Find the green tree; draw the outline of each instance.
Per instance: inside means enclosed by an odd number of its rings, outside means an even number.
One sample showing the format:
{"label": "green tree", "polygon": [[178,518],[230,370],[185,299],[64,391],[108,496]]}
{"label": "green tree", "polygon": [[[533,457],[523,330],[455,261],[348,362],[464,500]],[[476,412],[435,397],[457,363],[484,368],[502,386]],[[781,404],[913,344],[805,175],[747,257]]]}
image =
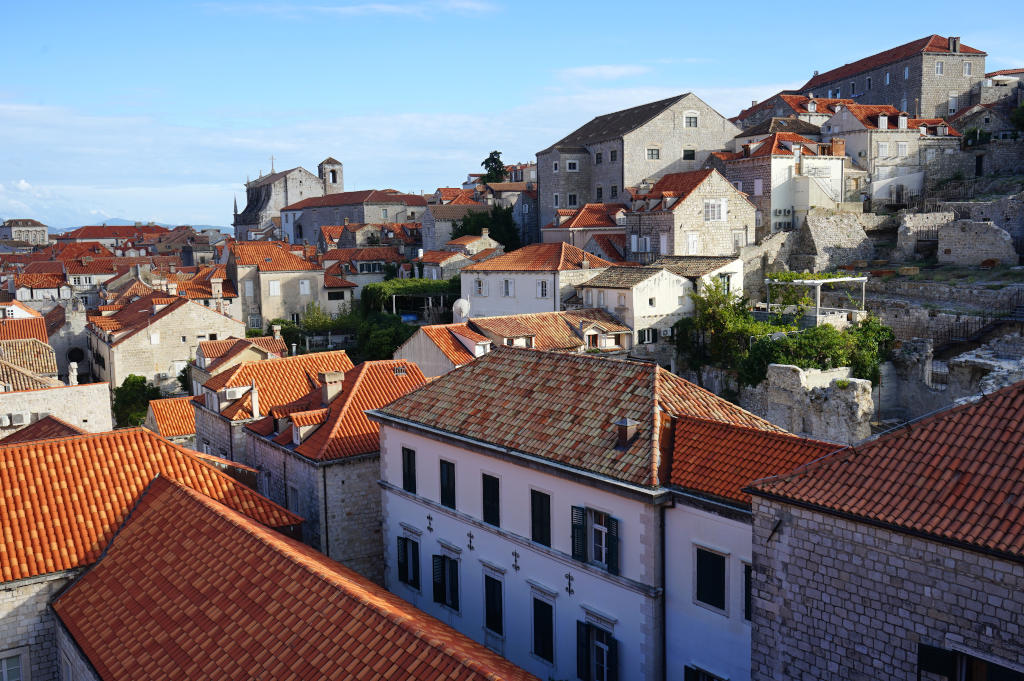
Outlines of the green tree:
{"label": "green tree", "polygon": [[186,364],[181,370],[177,376],[177,380],[183,391],[192,396],[192,387],[190,377],[190,364]]}
{"label": "green tree", "polygon": [[271,327],[277,325],[281,327],[281,335],[289,349],[294,344],[304,348],[304,340],[303,330],[292,321],[281,318],[270,320],[269,325]]}
{"label": "green tree", "polygon": [[114,392],[113,412],[118,425],[123,427],[143,425],[146,417],[150,400],[161,398],[161,392],[159,388],[148,383],[143,376],[130,374]]}
{"label": "green tree", "polygon": [[303,314],[301,324],[301,329],[309,333],[318,335],[325,334],[335,328],[335,318],[326,312],[315,302],[310,302],[306,307]]}
{"label": "green tree", "polygon": [[1024,131],[1024,105],[1022,105],[1013,110],[1010,115],[1010,121],[1018,131]]}
{"label": "green tree", "polygon": [[480,179],[480,183],[488,183],[501,182],[505,180],[507,173],[504,162],[501,159],[501,152],[496,150],[491,152],[485,160],[481,164],[485,171],[484,175]]}
{"label": "green tree", "polygon": [[484,228],[488,228],[490,237],[502,244],[506,253],[521,248],[519,229],[514,220],[511,207],[494,206],[489,212],[470,212],[453,228],[452,239],[469,235],[480,236]]}

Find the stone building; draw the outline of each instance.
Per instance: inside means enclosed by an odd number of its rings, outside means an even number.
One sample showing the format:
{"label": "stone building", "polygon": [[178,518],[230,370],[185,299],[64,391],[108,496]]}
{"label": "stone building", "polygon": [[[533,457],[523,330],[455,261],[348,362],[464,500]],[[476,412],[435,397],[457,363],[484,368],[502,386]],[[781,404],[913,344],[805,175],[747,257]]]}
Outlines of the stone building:
{"label": "stone building", "polygon": [[[64,385],[50,381],[39,381],[37,385],[26,384],[0,393],[0,437],[8,437],[49,417],[54,417],[84,432],[102,432],[113,428],[110,391],[107,383],[96,383]],[[7,366],[0,366],[0,370],[7,370]]]}
{"label": "stone building", "polygon": [[35,219],[7,219],[0,226],[0,239],[22,241],[35,245],[48,245],[48,227]]}
{"label": "stone building", "polygon": [[741,248],[755,240],[756,206],[717,170],[706,169],[666,175],[653,185],[641,185],[633,195],[629,210],[624,217],[627,240],[626,259],[633,262],[650,263],[665,255],[704,255],[711,256],[738,255]]}
{"label": "stone building", "polygon": [[1024,656],[1020,628],[1024,615],[1024,523],[1019,492],[1024,480],[1022,429],[1018,426],[1024,415],[1024,383],[1017,383],[968,403],[947,409],[856,447],[840,450],[789,473],[759,481],[748,489],[753,496],[753,627],[751,678],[755,681],[810,678],[859,679],[1020,679],[1024,674]]}
{"label": "stone building", "polygon": [[132,374],[139,375],[166,392],[179,392],[178,375],[194,356],[200,342],[208,339],[212,335],[225,338],[244,334],[244,325],[240,322],[185,298],[155,292],[122,305],[102,306],[98,315],[90,316],[87,329],[94,376],[98,380],[108,382],[113,390]]}
{"label": "stone building", "polygon": [[[5,482],[5,503],[0,509],[0,653],[6,678],[52,681],[95,677],[70,677],[58,652],[56,622],[51,606],[52,598],[98,559],[150,482],[162,476],[187,482],[196,491],[279,530],[294,533],[302,519],[282,509],[186,451],[142,428],[64,437],[57,443],[47,440],[18,443],[4,448]],[[88,397],[80,394],[79,399],[86,405]]]}
{"label": "stone building", "polygon": [[352,369],[352,362],[344,351],[332,351],[294,356],[243,362],[215,375],[204,383],[192,402],[195,414],[198,451],[252,466],[243,428],[249,423],[272,413],[273,409],[283,407],[309,395],[310,391],[321,388],[319,375],[334,372],[346,372]]}
{"label": "stone building", "polygon": [[440,250],[451,238],[455,227],[467,214],[477,212],[485,212],[489,209],[485,205],[474,203],[467,204],[455,204],[429,205],[423,214],[422,245],[425,251]]}
{"label": "stone building", "polygon": [[[513,219],[518,229],[521,244],[533,243],[539,240],[538,230],[537,193],[535,181],[517,181],[509,179],[509,181],[481,184],[474,193],[474,200],[488,207],[511,208]],[[536,175],[536,167],[531,171]],[[521,177],[522,170],[518,173]]]}
{"label": "stone building", "polygon": [[888,204],[904,204],[912,197],[920,194],[926,185],[955,176],[971,177],[975,170],[974,158],[960,152],[961,134],[941,118],[915,118],[889,105],[868,106],[856,104],[842,108],[822,126],[822,135],[845,142],[846,153],[857,165],[868,173],[869,185],[863,190],[873,201]]}
{"label": "stone building", "polygon": [[251,240],[253,232],[278,231],[282,225],[273,222],[281,217],[281,210],[285,207],[311,197],[319,197],[344,191],[343,164],[330,156],[318,165],[318,174],[314,175],[300,166],[284,171],[276,172],[272,169],[270,174],[245,183],[246,204],[242,212],[238,212],[236,199],[233,222],[236,239],[240,241]]}
{"label": "stone building", "polygon": [[962,44],[959,37],[943,37],[934,34],[822,73],[815,72],[812,78],[798,90],[801,95],[853,99],[861,105],[889,105],[920,118],[939,118],[948,116],[980,100],[980,88],[985,75],[985,52]]}
{"label": "stone building", "polygon": [[319,386],[292,403],[273,410],[269,414],[248,424],[243,432],[248,460],[262,472],[267,497],[305,518],[301,541],[378,583],[383,583],[383,547],[381,543],[380,491],[377,482],[380,473],[378,424],[369,421],[363,411],[380,407],[425,384],[426,380],[416,365],[404,360],[367,361],[349,370],[318,374]]}
{"label": "stone building", "polygon": [[[56,636],[61,678],[79,681],[165,679],[180,676],[184,665],[192,678],[245,681],[262,677],[303,681],[358,678],[364,681],[445,678],[467,681],[540,681],[464,635],[422,613],[341,564],[273,530],[265,517],[246,508],[248,516],[230,508],[232,502],[190,489],[171,478],[158,477],[139,496],[113,542],[104,540],[100,560],[55,601]],[[197,607],[207,616],[181,617]],[[296,640],[296,627],[302,629],[301,642]]]}
{"label": "stone building", "polygon": [[402,223],[407,222],[422,222],[427,205],[426,198],[420,195],[402,193],[388,189],[342,192],[293,202],[281,208],[282,238],[293,244],[316,244],[322,227],[326,225]]}
{"label": "stone building", "polygon": [[183,447],[194,450],[196,437],[195,414],[192,404],[192,396],[187,396],[150,400],[147,410],[147,414],[143,426],[172,442]]}
{"label": "stone building", "polygon": [[58,242],[97,243],[108,248],[123,247],[127,244],[134,244],[151,236],[167,233],[169,230],[153,223],[145,223],[137,222],[132,225],[87,225],[56,235]]}
{"label": "stone building", "polygon": [[[742,129],[742,133],[736,139],[741,139],[749,134],[754,134],[756,130],[778,118],[785,120],[794,118],[804,124],[819,126],[841,107],[856,103],[854,99],[828,98],[817,96],[810,97],[787,91],[783,91],[759,103],[755,101],[752,106],[744,110],[736,117],[730,120]],[[790,130],[808,136],[806,129],[802,130]],[[762,134],[769,134],[776,130],[767,130]]]}
{"label": "stone building", "polygon": [[324,272],[314,264],[274,242],[237,242],[232,245],[226,268],[226,272],[240,298],[241,312],[247,328],[264,329],[269,321],[279,318],[298,322],[310,303],[320,303],[324,293]]}
{"label": "stone building", "polygon": [[537,154],[539,225],[554,222],[558,209],[576,209],[588,203],[616,202],[626,199],[626,190],[646,180],[653,182],[665,174],[700,169],[711,151],[725,148],[740,130],[691,92],[598,117]]}
{"label": "stone building", "polygon": [[200,342],[193,361],[189,369],[193,395],[199,395],[203,384],[215,375],[244,362],[251,362],[288,356],[288,349],[284,341],[280,336],[280,326],[272,327],[273,335],[241,339],[233,337],[221,339],[211,339]]}
{"label": "stone building", "polygon": [[593,237],[599,235],[625,235],[624,216],[629,207],[623,203],[588,203],[577,209],[558,209],[555,220],[541,228],[541,240],[545,243],[565,242],[578,248],[584,248]]}
{"label": "stone building", "polygon": [[379,424],[386,584],[390,591],[543,678],[689,681],[694,678],[749,678],[750,625],[745,607],[751,550],[750,499],[740,488],[751,480],[816,459],[833,446],[796,438],[650,363],[612,361],[591,355],[500,347],[369,414]]}

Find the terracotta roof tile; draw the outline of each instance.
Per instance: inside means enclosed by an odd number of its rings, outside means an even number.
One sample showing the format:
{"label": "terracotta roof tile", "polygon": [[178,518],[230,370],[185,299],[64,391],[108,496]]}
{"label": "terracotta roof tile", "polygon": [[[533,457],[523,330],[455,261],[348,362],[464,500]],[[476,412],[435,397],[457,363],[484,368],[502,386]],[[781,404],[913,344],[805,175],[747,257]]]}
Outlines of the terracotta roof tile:
{"label": "terracotta roof tile", "polygon": [[28,273],[16,275],[14,279],[15,288],[44,289],[56,289],[67,285],[66,277],[62,274],[56,273]]}
{"label": "terracotta roof tile", "polygon": [[34,338],[44,343],[48,343],[48,333],[45,319],[40,315],[27,318],[6,318],[0,319],[0,340],[8,340]]}
{"label": "terracotta roof tile", "polygon": [[178,294],[193,300],[213,298],[211,279],[221,278],[221,298],[236,298],[237,294],[234,284],[227,275],[226,265],[221,265],[207,265],[199,267],[197,272],[191,277],[178,282],[177,290]]}
{"label": "terracotta roof tile", "polygon": [[273,242],[247,241],[232,243],[231,250],[236,263],[242,266],[256,266],[259,271],[293,271],[316,270],[316,266],[288,250]]}
{"label": "terracotta roof tile", "polygon": [[13,364],[35,374],[58,374],[58,369],[54,349],[49,345],[35,338],[30,339],[0,340],[0,359]]}
{"label": "terracotta roof tile", "polygon": [[376,261],[399,263],[406,260],[396,248],[388,246],[365,247],[334,249],[328,251],[322,256],[325,263],[335,261],[349,263]]}
{"label": "terracotta roof tile", "polygon": [[221,504],[163,477],[154,480],[100,561],[54,602],[54,609],[91,665],[105,681],[154,681],[181,676],[228,681],[248,681],[256,676],[303,681],[344,678],[365,681],[411,681],[415,679],[446,679],[452,681],[540,681],[508,661],[314,549],[265,528]]}
{"label": "terracotta roof tile", "polygon": [[[748,426],[756,429],[781,432],[777,427],[655,365],[570,354],[499,347],[461,368],[444,375],[377,411],[384,417],[393,417],[521,452],[633,484],[655,486],[662,483],[661,458],[656,435],[660,428],[659,414],[686,415]],[[637,435],[625,451],[617,448],[617,429],[612,423],[626,416],[639,422]]]}
{"label": "terracotta roof tile", "polygon": [[95,561],[142,491],[156,475],[166,475],[214,497],[272,527],[288,527],[298,524],[301,519],[201,461],[187,451],[141,427],[0,447],[0,580],[8,581],[85,566]]}
{"label": "terracotta roof tile", "polygon": [[7,361],[0,360],[0,383],[10,386],[9,390],[14,391],[34,390],[62,386],[61,382],[55,378],[40,375]]}
{"label": "terracotta roof tile", "polygon": [[735,261],[738,258],[731,256],[664,256],[653,262],[651,266],[662,267],[680,276],[691,278],[704,276]]}
{"label": "terracotta roof tile", "polygon": [[196,434],[195,410],[193,409],[191,396],[178,397],[152,400],[149,404],[149,410],[153,415],[157,428],[156,432],[164,437],[169,438]]}
{"label": "terracotta roof tile", "polygon": [[614,264],[626,261],[624,255],[625,254],[626,240],[625,234],[595,234],[592,238],[600,249],[609,257],[605,258]]}
{"label": "terracotta roof tile", "polygon": [[936,539],[998,552],[1021,562],[1024,558],[1024,382],[1018,382],[971,403],[947,409],[866,443],[841,450],[787,474],[762,480],[750,487],[752,493],[889,526],[895,529],[928,535]]}
{"label": "terracotta roof tile", "polygon": [[620,212],[629,210],[627,205],[619,203],[589,203],[574,211],[570,211],[573,217],[559,224],[552,223],[545,228],[562,229],[604,227],[617,227],[618,223],[615,216]]}
{"label": "terracotta roof tile", "polygon": [[87,433],[77,427],[51,415],[47,415],[31,424],[0,439],[0,446],[42,440],[54,439]]}
{"label": "terracotta roof tile", "polygon": [[356,288],[358,285],[346,279],[342,276],[343,272],[342,262],[338,261],[332,264],[325,270],[324,279],[324,288]]}
{"label": "terracotta roof tile", "polygon": [[417,261],[427,264],[435,264],[440,265],[454,258],[469,260],[468,256],[460,252],[446,251],[434,250],[436,251],[426,251]]}
{"label": "terracotta roof tile", "polygon": [[309,208],[364,204],[403,204],[409,206],[427,206],[425,197],[414,194],[404,194],[390,190],[361,190],[330,194],[320,197],[312,197],[284,207],[280,210],[299,210]]}
{"label": "terracotta roof tile", "polygon": [[604,310],[595,308],[580,310],[488,317],[471,318],[470,325],[482,334],[491,334],[500,338],[516,338],[528,336],[533,338],[533,348],[537,350],[549,350],[578,351],[585,343],[581,330],[596,327],[610,333],[631,333],[630,329],[619,322]]}
{"label": "terracotta roof tile", "polygon": [[473,360],[475,356],[455,335],[460,335],[474,342],[489,343],[491,340],[471,329],[467,323],[454,324],[428,325],[420,327],[422,331],[456,367],[463,365]]}
{"label": "terracotta roof tile", "polygon": [[[896,107],[889,105],[863,105],[855,104],[847,107],[850,113],[868,129],[878,129],[879,116],[884,115],[888,117],[887,130],[897,130],[898,118],[901,113]],[[960,133],[950,126],[942,118],[916,118],[908,117],[906,130],[912,132],[924,125],[929,129],[929,133],[934,135],[933,127],[945,125],[949,136],[960,136]]]}
{"label": "terracotta roof tile", "polygon": [[156,225],[144,225],[119,226],[111,225],[94,225],[84,226],[57,235],[58,240],[93,240],[114,238],[119,239],[136,239],[145,234],[163,233],[170,230]]}
{"label": "terracotta roof tile", "polygon": [[582,269],[582,261],[587,260],[591,268],[608,267],[610,263],[596,256],[587,253],[576,247],[563,242],[528,245],[515,251],[467,266],[463,271],[558,271]]}
{"label": "terracotta roof tile", "polygon": [[836,106],[847,106],[857,103],[851,99],[815,97],[816,108],[816,112],[810,112],[806,105],[812,100],[808,96],[796,94],[782,94],[779,96],[796,114],[804,114],[815,113],[828,114],[833,112]]}

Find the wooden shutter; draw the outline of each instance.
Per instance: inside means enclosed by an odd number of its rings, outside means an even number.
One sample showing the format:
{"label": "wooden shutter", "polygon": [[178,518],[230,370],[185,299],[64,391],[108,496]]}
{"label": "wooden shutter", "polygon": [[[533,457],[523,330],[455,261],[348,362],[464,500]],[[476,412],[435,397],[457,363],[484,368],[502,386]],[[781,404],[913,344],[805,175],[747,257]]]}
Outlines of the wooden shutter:
{"label": "wooden shutter", "polygon": [[409,584],[413,587],[419,589],[420,585],[419,542],[407,539],[409,569],[408,571],[410,579]]}
{"label": "wooden shutter", "polygon": [[607,566],[608,572],[615,575],[619,575],[619,523],[617,519],[609,517],[606,519],[607,529],[607,533],[606,537],[607,545]]}
{"label": "wooden shutter", "polygon": [[550,546],[551,542],[550,535],[550,499],[549,495],[535,490],[531,490],[531,536],[532,540],[546,546]]}
{"label": "wooden shutter", "polygon": [[444,574],[444,560],[442,555],[432,555],[433,601],[437,603],[445,603]]}
{"label": "wooden shutter", "polygon": [[571,512],[572,557],[577,560],[585,562],[587,558],[586,543],[586,513],[583,507],[572,506]]}
{"label": "wooden shutter", "polygon": [[591,680],[590,659],[590,625],[582,621],[577,621],[577,674],[578,678],[587,681]]}
{"label": "wooden shutter", "polygon": [[496,527],[500,526],[500,508],[499,497],[500,491],[498,478],[487,474],[482,474],[482,481],[483,513],[483,521]]}
{"label": "wooden shutter", "polygon": [[415,495],[416,491],[416,478],[415,455],[415,451],[411,449],[403,447],[402,452],[403,478],[403,489]]}
{"label": "wooden shutter", "polygon": [[487,629],[499,635],[503,635],[502,587],[502,582],[490,576],[485,576],[485,625]]}
{"label": "wooden shutter", "polygon": [[619,665],[617,640],[609,635],[607,638],[608,651],[607,664],[608,668],[607,673],[607,681],[619,681],[618,669]]}
{"label": "wooden shutter", "polygon": [[454,463],[441,460],[440,465],[440,501],[442,505],[451,508],[455,509],[455,492]]}
{"label": "wooden shutter", "polygon": [[409,582],[408,558],[408,540],[404,537],[399,537],[397,541],[397,557],[398,579],[400,582],[407,583]]}
{"label": "wooden shutter", "polygon": [[553,608],[550,603],[533,598],[533,626],[534,630],[533,651],[537,656],[549,661],[553,661]]}
{"label": "wooden shutter", "polygon": [[448,583],[450,591],[450,597],[448,601],[448,605],[455,610],[459,610],[459,586],[458,561],[450,558],[444,558],[447,565],[447,571]]}
{"label": "wooden shutter", "polygon": [[694,667],[686,666],[684,669],[684,681],[700,681],[700,674],[698,670]]}

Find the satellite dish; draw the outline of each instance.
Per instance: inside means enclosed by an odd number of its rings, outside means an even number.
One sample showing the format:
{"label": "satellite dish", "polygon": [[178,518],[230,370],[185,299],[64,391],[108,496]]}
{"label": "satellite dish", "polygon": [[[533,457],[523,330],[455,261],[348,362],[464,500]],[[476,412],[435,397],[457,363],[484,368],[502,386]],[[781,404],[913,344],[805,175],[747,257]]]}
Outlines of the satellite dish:
{"label": "satellite dish", "polygon": [[460,298],[454,302],[452,310],[453,310],[453,322],[458,323],[464,322],[468,317],[470,309],[470,301]]}

